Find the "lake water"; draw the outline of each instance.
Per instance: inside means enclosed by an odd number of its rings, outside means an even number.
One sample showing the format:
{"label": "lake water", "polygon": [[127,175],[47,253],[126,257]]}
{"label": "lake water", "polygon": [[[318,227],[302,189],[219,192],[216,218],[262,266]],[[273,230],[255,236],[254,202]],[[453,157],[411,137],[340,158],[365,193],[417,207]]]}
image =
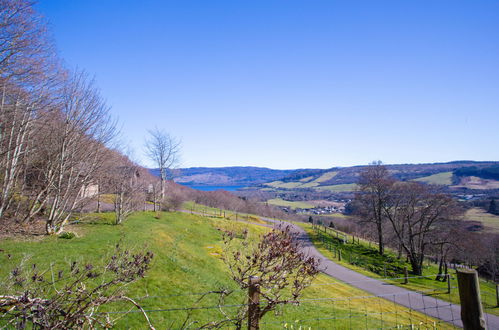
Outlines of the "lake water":
{"label": "lake water", "polygon": [[244,186],[210,186],[206,185],[202,186],[194,185],[184,185],[186,186],[193,189],[204,191],[227,190],[225,191],[235,191],[239,189],[246,187]]}

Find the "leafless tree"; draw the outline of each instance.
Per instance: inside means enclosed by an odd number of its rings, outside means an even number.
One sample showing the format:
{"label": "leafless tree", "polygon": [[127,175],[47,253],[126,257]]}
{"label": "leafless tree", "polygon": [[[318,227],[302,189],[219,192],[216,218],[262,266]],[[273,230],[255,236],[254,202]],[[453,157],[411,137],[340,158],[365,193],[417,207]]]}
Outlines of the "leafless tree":
{"label": "leafless tree", "polygon": [[382,165],[381,162],[374,162],[361,172],[359,180],[360,192],[356,195],[357,213],[362,222],[374,223],[376,229],[380,255],[384,255],[384,245],[385,247],[384,236],[385,226],[387,219],[383,211],[387,204],[390,196],[390,191],[395,181],[389,174],[385,166]]}
{"label": "leafless tree", "polygon": [[[249,289],[249,277],[259,277],[258,291],[263,299],[257,312],[259,319],[280,305],[287,304],[297,304],[304,289],[308,287],[319,271],[319,263],[316,258],[305,255],[302,251],[299,244],[287,226],[272,231],[261,236],[257,244],[248,235],[247,231],[243,231],[240,241],[234,232],[226,232],[224,236],[224,247],[223,260],[228,267],[233,279],[241,289]],[[232,322],[237,329],[242,328],[243,321],[246,317],[248,312],[247,306],[243,306],[236,316],[226,314],[225,322]]]}
{"label": "leafless tree", "polygon": [[24,169],[27,155],[32,151],[29,143],[33,129],[33,124],[39,112],[47,109],[52,101],[51,90],[58,79],[58,67],[51,43],[48,40],[45,24],[41,18],[33,9],[33,2],[24,0],[5,0],[0,2],[0,174],[1,195],[0,200],[0,217],[4,216],[5,211],[16,206],[13,202],[13,197],[20,194],[23,184],[20,178]]}
{"label": "leafless tree", "polygon": [[[179,160],[180,146],[180,141],[171,136],[166,132],[157,128],[149,131],[149,138],[146,140],[145,147],[147,155],[150,159],[158,168],[160,175],[160,187],[159,196],[160,204],[163,200],[165,195],[165,183],[170,177],[171,169],[177,165]],[[156,211],[156,199],[153,203]]]}
{"label": "leafless tree", "polygon": [[411,264],[412,272],[417,275],[421,275],[423,262],[426,254],[432,245],[441,243],[436,238],[436,233],[442,230],[449,220],[456,219],[460,213],[460,209],[452,198],[442,193],[435,191],[433,187],[415,182],[400,182],[393,185],[390,194],[390,201],[383,206],[383,213],[389,221],[399,243],[407,255]]}
{"label": "leafless tree", "polygon": [[25,89],[29,86],[37,83],[47,78],[46,73],[54,69],[55,63],[57,62],[53,46],[49,39],[47,31],[46,24],[42,18],[33,8],[34,1],[26,0],[2,0],[0,3],[0,85],[11,84]]}
{"label": "leafless tree", "polygon": [[48,269],[44,269],[34,264],[26,268],[27,261],[11,270],[9,277],[2,281],[2,295],[0,295],[0,308],[4,322],[4,326],[20,329],[30,328],[43,329],[52,329],[93,328],[97,327],[108,328],[115,323],[111,315],[100,310],[102,306],[115,301],[123,301],[131,304],[142,312],[149,327],[153,329],[149,319],[143,308],[135,301],[125,295],[125,286],[143,277],[149,268],[153,256],[152,252],[134,253],[123,249],[117,244],[115,251],[103,265],[97,264],[71,262],[67,267],[54,270],[52,266]]}
{"label": "leafless tree", "polygon": [[140,210],[145,200],[145,184],[142,178],[139,170],[139,166],[131,161],[123,155],[121,161],[117,162],[110,175],[111,181],[109,185],[113,188],[114,198],[115,214],[116,224],[121,224],[132,212]]}
{"label": "leafless tree", "polygon": [[115,137],[115,125],[109,114],[108,109],[90,79],[82,72],[76,72],[69,75],[62,86],[60,93],[60,103],[56,109],[41,116],[38,122],[39,126],[36,132],[36,151],[30,161],[27,180],[28,184],[27,192],[30,196],[27,207],[25,219],[29,220],[43,210],[48,209],[46,217],[46,229],[48,234],[53,234],[61,232],[65,224],[75,210],[83,205],[89,199],[82,193],[88,185],[96,183],[96,175],[105,162],[108,152],[106,145]]}

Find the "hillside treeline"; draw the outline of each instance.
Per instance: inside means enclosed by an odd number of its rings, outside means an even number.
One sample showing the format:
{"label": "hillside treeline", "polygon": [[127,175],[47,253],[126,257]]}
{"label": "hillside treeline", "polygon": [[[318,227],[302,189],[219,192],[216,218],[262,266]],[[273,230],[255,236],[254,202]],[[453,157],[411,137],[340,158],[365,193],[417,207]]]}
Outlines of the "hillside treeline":
{"label": "hillside treeline", "polygon": [[466,167],[457,169],[454,171],[454,175],[458,177],[475,176],[480,178],[485,179],[499,180],[499,166],[492,166],[484,168],[482,168],[474,166],[469,166],[471,167]]}
{"label": "hillside treeline", "polygon": [[113,203],[118,211],[117,217],[127,214],[137,201],[136,192],[142,192],[152,178],[140,171],[139,167],[118,151],[115,143],[117,132],[115,122],[109,113],[109,109],[94,82],[84,71],[66,69],[57,56],[43,19],[33,8],[33,1],[21,0],[0,1],[0,217],[3,224],[18,225],[28,223],[36,219],[45,221],[46,234],[60,233],[73,213],[87,203],[89,199],[103,189],[118,196]]}

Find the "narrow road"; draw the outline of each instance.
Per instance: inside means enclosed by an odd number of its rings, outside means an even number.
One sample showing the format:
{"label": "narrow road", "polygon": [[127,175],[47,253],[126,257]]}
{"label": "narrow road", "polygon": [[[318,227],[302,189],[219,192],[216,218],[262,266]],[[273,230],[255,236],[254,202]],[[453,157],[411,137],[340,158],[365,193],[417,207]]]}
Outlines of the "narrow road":
{"label": "narrow road", "polygon": [[[297,225],[286,221],[276,220],[264,217],[259,217],[263,220],[273,225],[261,224],[239,220],[250,224],[268,227],[286,226],[290,228],[291,232],[297,235],[297,239],[301,242],[302,249],[308,255],[317,258],[320,262],[321,271],[326,274],[332,277],[376,296],[382,297],[392,302],[415,310],[432,317],[449,323],[461,328],[463,327],[460,314],[461,310],[460,305],[455,304],[414,291],[410,290],[376,279],[361,274],[338,264],[325,257],[316,249],[305,230]],[[494,315],[485,313],[486,323],[489,330],[495,329],[499,330],[499,317]],[[191,211],[183,210],[181,212],[191,213]],[[201,213],[193,212],[195,214],[201,215]]]}
{"label": "narrow road", "polygon": [[[421,312],[425,314],[452,324],[458,327],[463,327],[460,314],[461,310],[460,305],[452,304],[448,302],[410,290],[393,285],[358,273],[340,265],[323,256],[314,246],[305,230],[294,224],[287,222],[265,218],[261,218],[275,225],[288,226],[292,232],[296,234],[301,243],[305,253],[319,259],[322,270],[322,272],[332,277],[377,296],[381,296],[388,300]],[[491,314],[485,314],[488,329],[499,329],[499,317]]]}

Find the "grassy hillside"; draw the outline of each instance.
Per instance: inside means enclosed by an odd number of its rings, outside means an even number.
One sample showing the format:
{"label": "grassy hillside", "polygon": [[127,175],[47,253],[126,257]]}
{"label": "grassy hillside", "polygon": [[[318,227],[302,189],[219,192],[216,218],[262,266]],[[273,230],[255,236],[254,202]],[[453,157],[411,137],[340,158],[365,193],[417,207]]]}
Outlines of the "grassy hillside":
{"label": "grassy hillside", "polygon": [[467,220],[478,221],[482,223],[487,229],[494,232],[499,233],[499,216],[491,214],[486,212],[482,209],[478,208],[472,208],[467,210],[464,217]]}
{"label": "grassy hillside", "polygon": [[[453,181],[456,177],[461,178],[461,184],[454,187],[458,188],[463,187],[470,189],[499,189],[499,181],[497,181],[497,173],[499,166],[497,162],[486,162],[458,161],[457,162],[426,164],[409,164],[385,165],[389,172],[395,179],[403,181],[415,181],[439,185],[452,186]],[[291,190],[298,189],[312,189],[316,190],[329,191],[333,193],[340,192],[348,192],[352,190],[350,186],[347,190],[345,185],[353,184],[357,182],[359,173],[367,167],[365,166],[351,166],[353,167],[333,168],[326,170],[304,171],[298,171],[276,181],[265,183],[268,187]]]}
{"label": "grassy hillside", "polygon": [[[221,248],[221,235],[218,228],[240,230],[247,227],[254,236],[269,229],[249,224],[212,217],[208,218],[195,215],[179,213],[165,213],[157,220],[152,212],[143,212],[134,215],[121,226],[112,225],[112,214],[97,215],[82,223],[67,228],[78,233],[79,237],[69,240],[52,237],[43,237],[28,239],[9,239],[0,241],[0,248],[3,252],[0,256],[0,280],[26,256],[30,257],[29,261],[47,269],[52,261],[57,264],[68,263],[73,260],[85,260],[97,262],[109,254],[113,246],[119,241],[125,246],[153,251],[155,255],[152,267],[145,278],[129,286],[127,295],[139,299],[144,308],[149,311],[152,322],[159,328],[178,328],[187,316],[187,312],[176,308],[199,306],[215,306],[217,302],[214,297],[208,297],[196,304],[197,296],[192,294],[205,292],[223,287],[236,288],[220,258]],[[392,327],[411,324],[431,324],[434,320],[380,298],[353,298],[367,295],[366,293],[343,284],[324,285],[335,281],[321,274],[306,293],[302,305],[282,307],[278,316],[270,314],[264,318],[265,328],[282,328],[284,324],[317,328],[345,327],[354,328]],[[190,319],[198,325],[221,317],[218,309],[193,310]],[[141,317],[137,312],[123,316],[116,327],[138,329],[145,328]],[[236,291],[236,295],[226,304],[237,304],[246,301],[245,292]],[[124,306],[112,306],[111,310],[122,310]]]}
{"label": "grassy hillside", "polygon": [[[449,270],[452,276],[451,284],[452,289],[450,294],[447,293],[447,283],[433,280],[438,272],[438,268],[436,264],[425,262],[423,272],[424,278],[410,278],[408,284],[402,284],[403,271],[402,270],[405,265],[410,269],[410,265],[403,260],[397,259],[396,253],[387,249],[385,256],[379,256],[377,252],[377,245],[361,239],[359,243],[352,243],[352,236],[338,231],[326,228],[326,233],[322,230],[314,230],[311,224],[300,223],[300,226],[306,230],[317,249],[325,256],[346,267],[373,278],[398,278],[395,280],[387,280],[389,283],[416,291],[426,292],[438,298],[458,304],[460,303],[457,287],[457,281],[454,270]],[[482,303],[487,312],[492,314],[499,315],[495,293],[495,286],[492,282],[481,281],[480,286]],[[337,250],[341,250],[342,259],[340,261],[337,254]],[[343,244],[341,240],[344,236],[349,243]]]}
{"label": "grassy hillside", "polygon": [[453,173],[451,172],[442,172],[435,174],[415,179],[413,181],[423,182],[423,183],[439,185],[451,185],[452,183],[452,179]]}
{"label": "grassy hillside", "polygon": [[344,184],[332,185],[320,186],[315,189],[322,190],[333,192],[351,192],[357,190],[357,184],[352,183],[350,184]]}
{"label": "grassy hillside", "polygon": [[305,209],[314,207],[314,205],[305,202],[295,201],[288,201],[278,198],[274,198],[276,199],[271,199],[266,202],[270,204],[278,206],[289,207],[293,209],[297,208],[301,208]]}

